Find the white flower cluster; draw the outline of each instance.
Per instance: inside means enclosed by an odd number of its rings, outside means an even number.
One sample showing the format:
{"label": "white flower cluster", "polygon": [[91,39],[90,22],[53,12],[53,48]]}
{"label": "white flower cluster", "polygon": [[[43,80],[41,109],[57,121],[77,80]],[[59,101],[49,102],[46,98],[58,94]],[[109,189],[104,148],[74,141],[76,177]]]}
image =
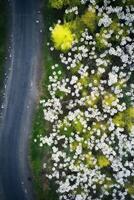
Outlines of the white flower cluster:
{"label": "white flower cluster", "polygon": [[98,25],[99,26],[103,25],[104,27],[108,27],[112,22],[111,18],[106,14],[103,14],[105,15],[101,18],[100,19]]}
{"label": "white flower cluster", "polygon": [[44,112],[45,120],[50,121],[51,123],[58,119],[58,115],[63,113],[62,108],[62,106],[59,99],[57,98],[53,98],[49,100],[48,101],[43,103],[45,108]]}
{"label": "white flower cluster", "polygon": [[[60,53],[60,57],[65,73],[61,72],[59,65],[52,65],[53,73],[49,78],[48,90],[50,97],[47,101],[41,100],[43,106],[44,114],[44,118],[51,123],[51,131],[46,136],[39,138],[40,146],[48,144],[50,150],[51,164],[46,162],[44,165],[47,171],[47,178],[54,180],[58,187],[57,191],[60,200],[101,200],[105,199],[116,200],[134,199],[134,116],[131,115],[134,114],[134,53],[132,20],[134,17],[131,12],[132,8],[126,7],[114,7],[110,6],[110,1],[104,0],[104,6],[100,6],[96,5],[98,16],[102,16],[99,21],[98,27],[103,26],[104,30],[103,36],[106,42],[105,48],[99,51],[97,47],[96,37],[99,32],[93,35],[86,28],[83,32],[79,41],[74,41],[72,49],[67,53]],[[113,22],[112,15],[119,21],[117,27],[120,31],[117,33],[111,25]],[[93,0],[89,3],[95,5],[96,1]],[[123,113],[129,113],[125,119]],[[114,36],[117,43],[112,41]],[[127,24],[127,32],[123,34],[126,29]],[[62,77],[59,80],[59,75]]]}
{"label": "white flower cluster", "polygon": [[65,12],[66,14],[75,13],[77,16],[78,14],[78,7],[76,6],[69,9],[66,9]]}

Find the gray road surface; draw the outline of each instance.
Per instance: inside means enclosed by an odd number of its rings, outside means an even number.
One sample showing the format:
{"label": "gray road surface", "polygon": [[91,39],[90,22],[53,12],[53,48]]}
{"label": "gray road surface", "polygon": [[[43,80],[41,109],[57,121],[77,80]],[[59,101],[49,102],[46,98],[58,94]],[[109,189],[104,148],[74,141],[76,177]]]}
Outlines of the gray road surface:
{"label": "gray road surface", "polygon": [[37,86],[38,74],[38,66],[40,61],[41,39],[41,26],[42,26],[40,22],[41,18],[40,9],[40,0],[13,0],[9,3],[11,3],[12,18],[11,19],[11,53],[10,57],[7,62],[10,68],[10,73],[9,71],[3,106],[4,107],[2,115],[3,115],[0,126],[0,200],[30,200],[34,199],[33,196],[32,183],[28,179],[30,172],[28,164],[28,140],[30,135],[32,114],[34,110],[35,104],[38,94]]}

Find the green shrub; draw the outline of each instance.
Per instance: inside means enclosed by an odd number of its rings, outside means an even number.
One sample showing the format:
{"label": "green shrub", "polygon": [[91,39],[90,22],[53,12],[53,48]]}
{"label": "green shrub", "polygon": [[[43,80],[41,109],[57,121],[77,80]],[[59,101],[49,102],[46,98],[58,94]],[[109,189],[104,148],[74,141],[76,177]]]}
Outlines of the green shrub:
{"label": "green shrub", "polygon": [[96,46],[98,50],[102,50],[106,48],[107,48],[108,41],[107,40],[105,37],[105,30],[103,27],[100,31],[100,33],[97,33],[96,36]]}
{"label": "green shrub", "polygon": [[95,9],[90,9],[92,10],[87,10],[84,14],[84,16],[83,14],[81,19],[82,21],[88,28],[92,33],[96,30],[97,22],[97,18]]}
{"label": "green shrub", "polygon": [[80,69],[80,68],[82,64],[79,62],[79,64],[78,62],[74,68],[71,68],[71,73],[73,74],[77,74],[79,69]]}
{"label": "green shrub", "polygon": [[80,0],[72,0],[74,1],[70,0],[49,0],[49,2],[51,6],[52,7],[57,9],[61,9],[63,6],[67,6],[67,5],[71,6],[75,6],[80,4]]}
{"label": "green shrub", "polygon": [[101,155],[99,156],[98,157],[98,164],[101,168],[106,167],[110,165],[110,161],[105,157],[107,156]]}
{"label": "green shrub", "polygon": [[79,119],[77,118],[73,121],[72,125],[76,132],[82,133],[80,132],[82,132],[84,127],[83,126],[83,125]]}
{"label": "green shrub", "polygon": [[83,33],[84,27],[83,23],[79,17],[78,18],[69,22],[68,21],[68,26],[69,26],[71,31],[76,35],[76,36],[78,40],[81,36],[82,31]]}
{"label": "green shrub", "polygon": [[63,7],[64,3],[64,1],[62,0],[50,0],[50,3],[51,7],[58,9],[61,9]]}
{"label": "green shrub", "polygon": [[113,31],[112,37],[110,38],[110,42],[112,42],[112,44],[117,44],[115,45],[119,44],[122,38],[122,37],[126,37],[127,36],[127,32],[128,28],[127,26],[122,27],[120,26],[120,22],[116,19],[114,19],[109,28]]}
{"label": "green shrub", "polygon": [[134,107],[131,107],[126,110],[117,114],[113,119],[114,124],[119,127],[124,128],[126,127],[128,131],[131,131],[134,126]]}
{"label": "green shrub", "polygon": [[134,195],[134,184],[127,183],[125,186],[126,189],[130,195]]}
{"label": "green shrub", "polygon": [[87,97],[85,103],[85,104],[88,109],[89,105],[90,107],[94,107],[97,103],[99,99],[99,97],[95,96],[90,96],[92,95],[87,96],[87,93],[85,96]]}
{"label": "green shrub", "polygon": [[115,102],[117,99],[116,95],[108,92],[105,92],[104,95],[103,100],[103,104],[107,106],[112,106],[113,102]]}
{"label": "green shrub", "polygon": [[89,78],[88,73],[83,74],[80,78],[79,83],[80,83],[82,87],[86,88],[89,84]]}
{"label": "green shrub", "polygon": [[119,127],[125,127],[124,113],[122,112],[121,112],[117,114],[113,119],[114,124]]}
{"label": "green shrub", "polygon": [[93,162],[94,158],[94,157],[90,151],[86,154],[85,155],[85,162],[88,168],[94,168],[95,166]]}
{"label": "green shrub", "polygon": [[134,5],[134,0],[126,0],[125,4],[129,6],[130,5]]}

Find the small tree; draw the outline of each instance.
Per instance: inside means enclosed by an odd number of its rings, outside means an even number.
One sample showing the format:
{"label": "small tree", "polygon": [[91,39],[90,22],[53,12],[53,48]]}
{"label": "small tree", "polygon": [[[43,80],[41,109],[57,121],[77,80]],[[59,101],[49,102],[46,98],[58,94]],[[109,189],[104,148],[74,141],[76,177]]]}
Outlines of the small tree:
{"label": "small tree", "polygon": [[72,43],[74,39],[74,36],[67,25],[61,25],[57,24],[52,31],[51,36],[52,40],[54,43],[55,48],[64,52],[68,51],[72,46]]}

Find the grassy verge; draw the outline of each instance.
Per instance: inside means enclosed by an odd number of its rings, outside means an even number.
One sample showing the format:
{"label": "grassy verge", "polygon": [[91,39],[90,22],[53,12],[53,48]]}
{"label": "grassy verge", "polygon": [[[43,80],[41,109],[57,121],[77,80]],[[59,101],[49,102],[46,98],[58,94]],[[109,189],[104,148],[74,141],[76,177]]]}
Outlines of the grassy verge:
{"label": "grassy verge", "polygon": [[[31,142],[30,147],[31,151],[30,152],[31,161],[32,169],[34,176],[33,180],[34,184],[34,187],[37,195],[37,199],[40,200],[55,200],[57,199],[57,195],[56,195],[53,183],[46,183],[46,180],[44,180],[44,173],[45,173],[42,169],[44,154],[47,150],[47,149],[41,147],[41,148],[35,143],[33,142],[35,137],[36,139],[38,134],[43,136],[47,130],[47,124],[44,123],[43,111],[41,105],[38,105],[37,108],[33,121],[33,125]],[[44,17],[44,45],[43,50],[44,54],[43,59],[44,63],[42,68],[42,72],[41,89],[41,95],[42,97],[47,96],[46,91],[46,87],[48,84],[48,78],[52,71],[50,67],[51,66],[57,61],[55,56],[52,57],[51,53],[48,46],[47,47],[47,43],[49,40],[49,29],[50,25],[56,21],[58,14],[53,12],[53,14],[50,7],[49,9],[48,1],[46,2],[45,0],[45,4],[43,9]]]}
{"label": "grassy verge", "polygon": [[6,9],[6,1],[4,0],[0,0],[0,91],[1,89],[3,84],[4,72],[4,64],[5,60],[6,48],[6,31],[7,33],[6,27],[6,23],[7,17],[6,12],[7,14]]}

